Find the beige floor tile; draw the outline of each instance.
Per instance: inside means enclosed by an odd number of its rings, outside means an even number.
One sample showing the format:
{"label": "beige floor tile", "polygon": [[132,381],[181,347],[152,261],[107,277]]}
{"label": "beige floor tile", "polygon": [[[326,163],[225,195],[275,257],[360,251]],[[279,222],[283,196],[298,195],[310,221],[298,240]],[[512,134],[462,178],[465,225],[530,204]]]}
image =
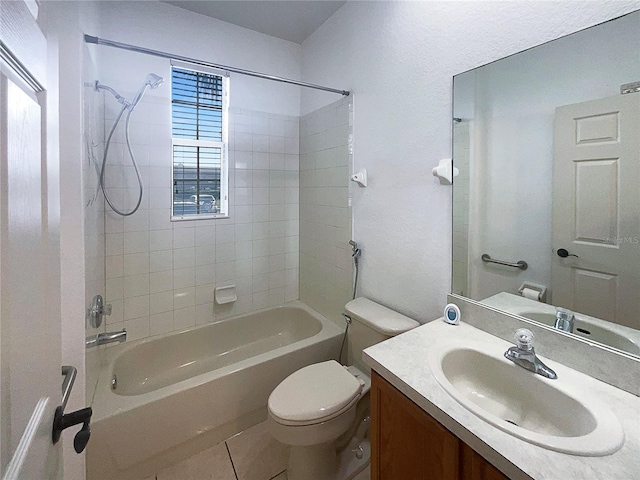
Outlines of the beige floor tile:
{"label": "beige floor tile", "polygon": [[287,471],[283,472],[272,479],[270,480],[287,480],[287,476],[286,472]]}
{"label": "beige floor tile", "polygon": [[288,461],[289,447],[275,440],[269,433],[265,421],[227,440],[230,453],[239,480],[267,480],[271,479],[285,470]]}
{"label": "beige floor tile", "polygon": [[367,468],[357,475],[353,480],[370,480],[371,477],[370,472],[370,467],[367,467]]}
{"label": "beige floor tile", "polygon": [[224,441],[216,446],[203,451],[177,464],[167,468],[158,473],[157,480],[236,480],[232,465]]}

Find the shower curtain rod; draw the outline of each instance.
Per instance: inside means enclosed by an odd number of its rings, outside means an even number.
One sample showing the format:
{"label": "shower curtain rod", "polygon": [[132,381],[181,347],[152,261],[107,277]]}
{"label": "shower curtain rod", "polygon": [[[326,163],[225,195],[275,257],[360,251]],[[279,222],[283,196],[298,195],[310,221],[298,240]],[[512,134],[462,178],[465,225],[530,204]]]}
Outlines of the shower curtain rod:
{"label": "shower curtain rod", "polygon": [[85,34],[84,37],[86,43],[108,46],[173,60],[177,60],[188,63],[227,71],[235,73],[299,86],[321,90],[346,96],[350,95],[350,91],[336,89],[285,78],[233,67],[217,64],[205,61],[145,48],[119,42],[109,40]]}

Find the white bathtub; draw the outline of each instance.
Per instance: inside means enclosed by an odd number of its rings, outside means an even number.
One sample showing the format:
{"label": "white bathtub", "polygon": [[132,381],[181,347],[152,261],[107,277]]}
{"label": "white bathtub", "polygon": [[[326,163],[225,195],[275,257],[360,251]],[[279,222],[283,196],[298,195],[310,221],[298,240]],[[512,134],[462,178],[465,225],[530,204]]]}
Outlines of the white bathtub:
{"label": "white bathtub", "polygon": [[[93,403],[92,436],[87,449],[88,480],[141,477],[222,440],[265,419],[268,396],[276,385],[292,372],[306,365],[338,357],[342,332],[338,327],[302,303],[298,301],[195,328],[107,349],[105,362],[100,372]],[[112,389],[114,374],[117,381],[116,389]]]}

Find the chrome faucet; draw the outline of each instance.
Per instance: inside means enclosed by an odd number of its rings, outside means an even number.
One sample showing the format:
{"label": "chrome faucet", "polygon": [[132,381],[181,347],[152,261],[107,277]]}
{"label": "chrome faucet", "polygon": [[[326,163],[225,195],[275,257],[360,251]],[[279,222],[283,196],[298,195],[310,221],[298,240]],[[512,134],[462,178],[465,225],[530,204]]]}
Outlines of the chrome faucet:
{"label": "chrome faucet", "polygon": [[127,340],[126,339],[127,333],[125,329],[122,329],[122,331],[114,332],[110,332],[100,333],[94,336],[86,337],[86,348],[90,348],[93,347],[117,342],[121,343]]}
{"label": "chrome faucet", "polygon": [[556,307],[556,318],[554,328],[567,332],[572,333],[574,328],[574,319],[575,317],[573,312],[569,310],[560,307]]}
{"label": "chrome faucet", "polygon": [[508,348],[504,355],[507,359],[519,366],[549,379],[557,379],[557,374],[550,368],[537,358],[533,345],[534,336],[532,332],[527,329],[518,329],[515,333],[516,346]]}

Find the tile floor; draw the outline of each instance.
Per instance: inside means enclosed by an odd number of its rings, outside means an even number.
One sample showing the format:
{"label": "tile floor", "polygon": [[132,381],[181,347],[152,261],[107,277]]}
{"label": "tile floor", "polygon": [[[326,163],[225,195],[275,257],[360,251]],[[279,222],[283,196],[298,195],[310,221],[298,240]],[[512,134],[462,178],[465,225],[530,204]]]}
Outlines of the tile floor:
{"label": "tile floor", "polygon": [[288,480],[285,472],[288,456],[288,447],[273,439],[267,430],[266,423],[261,423],[232,437],[181,462],[161,470],[155,477],[149,477],[143,480]]}
{"label": "tile floor", "polygon": [[[141,480],[287,480],[286,467],[289,452],[288,447],[275,440],[269,433],[265,422],[240,433],[215,446],[198,453],[181,462],[166,468],[155,475]],[[353,480],[367,480],[371,477],[368,468]]]}

